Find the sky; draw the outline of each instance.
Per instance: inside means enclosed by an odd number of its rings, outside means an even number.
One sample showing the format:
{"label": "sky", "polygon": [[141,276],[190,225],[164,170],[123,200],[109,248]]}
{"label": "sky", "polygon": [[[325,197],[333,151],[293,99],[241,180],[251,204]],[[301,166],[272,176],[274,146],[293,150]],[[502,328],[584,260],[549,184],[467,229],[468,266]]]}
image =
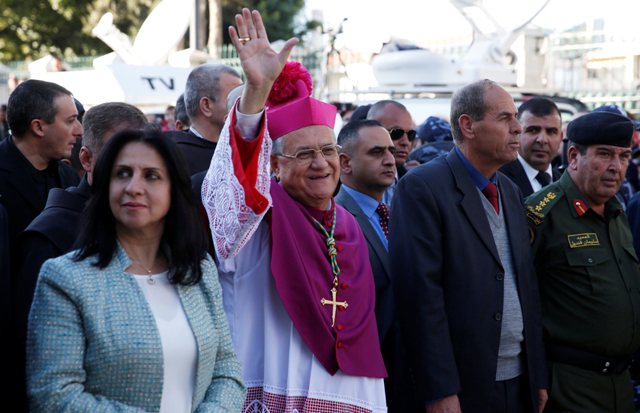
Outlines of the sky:
{"label": "sky", "polygon": [[[336,41],[337,46],[365,52],[376,52],[380,50],[381,45],[392,37],[408,39],[419,45],[426,46],[440,40],[469,37],[471,33],[471,27],[456,8],[447,0],[307,0],[306,15],[311,18],[311,10],[317,9],[321,10],[324,18],[325,28],[337,29],[343,18],[347,18],[344,24],[343,33]],[[561,31],[580,23],[602,16],[607,19],[607,32],[622,31],[628,33],[637,28],[640,17],[640,0],[552,0],[530,24],[554,31]],[[508,30],[519,26],[531,16],[543,4],[545,0],[484,0],[484,6],[499,24]]]}

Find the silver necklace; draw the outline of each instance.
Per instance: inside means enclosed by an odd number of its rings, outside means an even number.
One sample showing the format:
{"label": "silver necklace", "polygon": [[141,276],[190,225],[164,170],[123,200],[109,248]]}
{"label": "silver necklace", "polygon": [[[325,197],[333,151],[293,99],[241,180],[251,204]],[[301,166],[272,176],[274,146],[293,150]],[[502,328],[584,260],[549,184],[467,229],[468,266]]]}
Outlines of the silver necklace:
{"label": "silver necklace", "polygon": [[139,262],[137,262],[140,267],[144,269],[147,273],[147,283],[150,285],[155,285],[156,281],[153,278],[151,269],[148,269],[145,267]]}

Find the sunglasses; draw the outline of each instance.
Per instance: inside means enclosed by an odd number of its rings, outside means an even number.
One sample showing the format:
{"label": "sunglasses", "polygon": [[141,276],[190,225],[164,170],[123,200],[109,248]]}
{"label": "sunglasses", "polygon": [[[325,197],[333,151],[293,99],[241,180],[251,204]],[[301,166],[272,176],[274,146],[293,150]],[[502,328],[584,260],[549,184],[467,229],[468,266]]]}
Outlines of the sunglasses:
{"label": "sunglasses", "polygon": [[401,138],[406,133],[408,139],[411,143],[416,137],[418,133],[414,130],[410,130],[406,131],[404,129],[399,128],[395,128],[388,130],[388,131],[392,140],[397,140]]}

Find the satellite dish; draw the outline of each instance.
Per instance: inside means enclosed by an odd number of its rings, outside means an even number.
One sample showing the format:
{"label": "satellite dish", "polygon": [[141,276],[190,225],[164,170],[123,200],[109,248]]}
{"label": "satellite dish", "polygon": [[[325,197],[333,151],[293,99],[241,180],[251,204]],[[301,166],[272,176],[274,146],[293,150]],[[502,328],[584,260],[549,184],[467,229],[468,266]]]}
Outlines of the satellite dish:
{"label": "satellite dish", "polygon": [[150,65],[162,64],[165,63],[170,52],[174,50],[185,34],[189,26],[192,10],[191,8],[185,6],[184,0],[163,0],[154,8],[142,25],[134,41],[133,48],[134,54],[140,59],[141,64]]}
{"label": "satellite dish", "polygon": [[135,54],[130,40],[128,36],[120,31],[113,23],[113,14],[107,11],[100,19],[96,26],[92,30],[92,34],[100,39],[105,43],[127,64],[139,64],[139,61]]}
{"label": "satellite dish", "polygon": [[113,15],[111,12],[107,12],[101,17],[99,21],[96,25],[92,30],[92,34],[97,37],[103,36],[108,34],[111,29],[112,31],[113,25]]}

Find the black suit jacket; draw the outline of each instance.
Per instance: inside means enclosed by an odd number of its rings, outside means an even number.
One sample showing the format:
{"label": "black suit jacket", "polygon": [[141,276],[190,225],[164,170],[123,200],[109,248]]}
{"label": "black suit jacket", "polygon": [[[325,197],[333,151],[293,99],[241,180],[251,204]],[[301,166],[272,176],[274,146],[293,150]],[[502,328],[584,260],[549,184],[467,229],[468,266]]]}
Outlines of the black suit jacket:
{"label": "black suit jacket", "polygon": [[[426,403],[458,393],[463,412],[489,412],[495,382],[503,306],[504,272],[479,192],[457,153],[453,151],[447,155],[415,168],[399,181],[391,214],[390,257],[400,325],[407,338],[409,356],[412,360],[416,398]],[[507,178],[499,172],[497,177],[509,239],[524,325],[523,359],[533,401],[537,401],[537,389],[546,387],[547,383],[538,290],[529,243],[527,225],[519,189]]]}
{"label": "black suit jacket", "polygon": [[392,289],[391,272],[388,253],[376,232],[360,207],[350,194],[341,187],[334,199],[355,217],[362,231],[367,243],[370,262],[373,272],[376,291],[376,299],[375,312],[381,348],[388,376],[385,380],[385,390],[388,409],[389,413],[408,413],[412,411],[424,412],[424,406],[413,404],[411,398],[409,372],[410,361],[406,356],[405,344],[398,325],[395,308],[395,296]]}
{"label": "black suit jacket", "polygon": [[[14,145],[12,137],[0,141],[0,201],[5,207],[9,221],[9,245],[11,250],[15,244],[17,235],[28,226],[31,221],[44,209],[47,197],[43,197],[34,190],[31,175],[31,171],[25,164],[26,160]],[[79,181],[77,173],[71,168],[61,162],[57,162],[58,178],[61,188],[77,185]]]}
{"label": "black suit jacket", "polygon": [[90,187],[84,178],[78,187],[72,187],[65,189],[55,188],[50,191],[45,209],[36,217],[18,237],[16,250],[17,262],[13,288],[14,292],[14,304],[15,318],[20,327],[25,329],[20,333],[26,333],[27,318],[40,269],[43,263],[48,259],[57,257],[70,251],[80,230],[80,217],[90,194]]}
{"label": "black suit jacket", "polygon": [[189,167],[190,175],[193,175],[197,173],[208,169],[217,144],[216,142],[212,142],[201,138],[190,132],[174,131],[164,133],[171,137],[180,149]]}
{"label": "black suit jacket", "polygon": [[13,375],[16,385],[23,386],[15,391],[14,396],[17,405],[22,404],[26,406],[25,369],[25,355],[28,317],[41,265],[48,259],[57,257],[71,251],[74,242],[80,230],[80,217],[90,194],[90,187],[84,178],[78,187],[71,187],[64,190],[60,188],[55,188],[49,191],[46,207],[29,225],[18,237],[16,253],[17,258],[15,275],[12,288],[13,292],[13,332],[12,341],[14,346],[13,357],[15,371]]}
{"label": "black suit jacket", "polygon": [[[500,168],[500,171],[512,180],[520,189],[524,198],[526,198],[534,192],[528,177],[522,165],[518,159],[509,163]],[[557,181],[560,177],[562,173],[556,168],[552,168],[552,181]]]}
{"label": "black suit jacket", "polygon": [[[0,353],[2,358],[1,362],[3,367],[0,371],[0,377],[3,383],[11,383],[15,378],[13,374],[13,370],[9,367],[10,363],[14,356],[12,350],[10,338],[12,333],[10,329],[12,319],[10,301],[12,295],[10,290],[9,267],[8,232],[8,218],[4,207],[0,203],[0,334],[3,338],[0,342]],[[6,384],[0,387],[0,396],[7,404],[12,399],[13,387]]]}

